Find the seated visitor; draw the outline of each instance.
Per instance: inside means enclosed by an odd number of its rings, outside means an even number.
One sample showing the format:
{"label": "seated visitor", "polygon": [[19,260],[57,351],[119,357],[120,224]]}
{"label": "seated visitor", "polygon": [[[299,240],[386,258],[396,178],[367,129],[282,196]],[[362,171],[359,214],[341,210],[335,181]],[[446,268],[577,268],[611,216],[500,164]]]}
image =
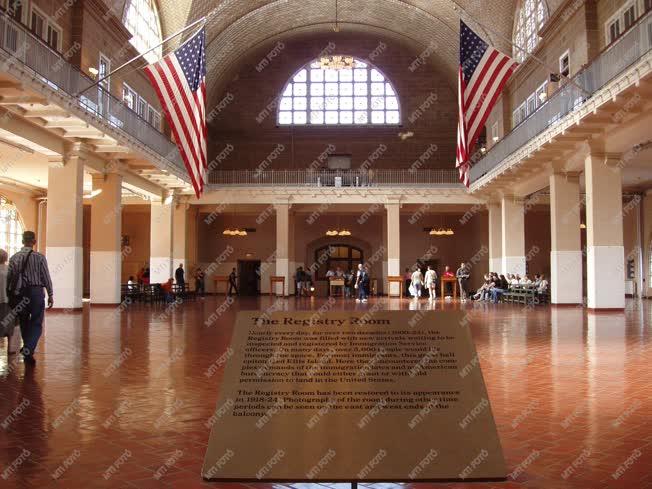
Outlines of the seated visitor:
{"label": "seated visitor", "polygon": [[532,283],[532,281],[526,274],[521,278],[519,283],[522,285],[531,285]]}
{"label": "seated visitor", "polygon": [[480,288],[478,288],[476,292],[472,297],[473,300],[482,300],[484,294],[487,289],[490,282],[490,275],[485,273],[484,277],[484,281]]}
{"label": "seated visitor", "polygon": [[512,285],[519,285],[520,283],[521,278],[520,275],[516,274],[512,274],[512,279],[510,283]]}
{"label": "seated visitor", "polygon": [[325,277],[329,280],[334,277],[335,277],[335,272],[331,269],[329,269],[326,273]]}
{"label": "seated visitor", "polygon": [[548,287],[548,281],[544,278],[543,274],[540,274],[539,279],[540,277],[539,285],[538,283],[537,289],[537,293],[541,295],[545,295],[547,293]]}
{"label": "seated visitor", "polygon": [[507,291],[509,287],[509,283],[505,275],[500,275],[495,283],[495,285],[491,290],[490,295],[491,293],[491,299],[493,303],[497,303],[502,295]]}
{"label": "seated visitor", "polygon": [[129,278],[127,282],[127,290],[130,292],[134,291],[137,289],[135,281],[133,276],[129,276]]}
{"label": "seated visitor", "polygon": [[172,291],[173,289],[173,279],[169,278],[167,282],[161,284],[161,288],[163,292],[164,296],[166,302],[171,302],[174,300],[174,296]]}

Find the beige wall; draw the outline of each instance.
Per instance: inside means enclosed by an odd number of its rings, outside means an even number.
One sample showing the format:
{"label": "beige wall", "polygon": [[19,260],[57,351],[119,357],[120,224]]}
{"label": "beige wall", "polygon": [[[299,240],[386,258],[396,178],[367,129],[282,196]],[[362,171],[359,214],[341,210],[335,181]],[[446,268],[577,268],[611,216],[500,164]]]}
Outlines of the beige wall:
{"label": "beige wall", "polygon": [[127,205],[123,206],[122,215],[122,236],[129,236],[129,247],[122,250],[123,261],[122,262],[122,281],[124,284],[130,275],[136,275],[140,269],[148,264],[150,257],[150,206],[146,204],[141,205]]}
{"label": "beige wall", "polygon": [[2,185],[0,188],[0,194],[12,202],[16,206],[25,230],[33,230],[38,232],[38,202],[34,196],[30,193],[25,193],[9,190],[6,186]]}

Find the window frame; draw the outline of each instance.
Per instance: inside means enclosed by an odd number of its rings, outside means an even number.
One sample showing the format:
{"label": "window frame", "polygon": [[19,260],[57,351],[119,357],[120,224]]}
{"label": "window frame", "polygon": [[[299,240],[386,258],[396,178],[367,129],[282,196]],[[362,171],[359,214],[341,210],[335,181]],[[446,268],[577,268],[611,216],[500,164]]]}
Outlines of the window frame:
{"label": "window frame", "polygon": [[[0,248],[4,248],[10,257],[16,252],[22,248],[21,240],[23,231],[26,229],[21,215],[15,203],[11,200],[0,193],[0,210],[7,210],[7,212],[14,212],[15,218],[11,220],[6,220],[0,213],[0,237],[4,237],[7,241],[4,243],[0,242]],[[15,221],[15,232],[11,233],[11,221]],[[9,236],[13,236],[13,246],[9,237]]]}
{"label": "window frame", "polygon": [[[526,61],[531,53],[535,51],[541,40],[538,33],[547,22],[550,17],[550,12],[546,0],[520,0],[517,5],[512,32],[512,41],[515,46],[512,50],[512,56],[520,63]],[[544,9],[540,20],[538,14],[541,7]],[[531,9],[530,16],[525,13]]]}
{"label": "window frame", "polygon": [[[336,258],[331,258],[331,254],[328,252],[328,259],[323,264],[326,271],[337,268],[330,266],[332,260],[341,263],[346,262],[350,266],[342,271],[351,270],[357,270],[357,264],[364,264],[364,250],[357,246],[350,244],[337,242],[318,247],[314,253],[314,263],[319,263],[321,262],[320,258],[326,250],[331,248],[344,247],[348,249],[348,256],[344,258],[334,257]],[[320,267],[317,267],[315,271],[315,281],[326,281],[329,279],[325,276],[320,275]],[[360,255],[359,258],[353,258],[353,250],[358,251]]]}
{"label": "window frame", "polygon": [[[276,113],[276,125],[282,127],[401,127],[403,114],[400,98],[394,84],[384,72],[375,65],[367,60],[363,60],[350,54],[342,53],[337,56],[352,56],[356,62],[364,63],[367,75],[365,80],[366,90],[366,107],[365,111],[367,115],[366,122],[357,123],[355,119],[356,112],[362,112],[363,109],[355,109],[355,99],[364,95],[355,95],[355,89],[356,81],[353,67],[351,79],[352,91],[350,96],[352,105],[350,110],[352,117],[350,122],[339,122],[341,112],[349,112],[349,109],[340,109],[339,104],[342,97],[349,97],[349,95],[340,95],[341,84],[349,82],[338,80],[329,82],[324,78],[320,81],[315,80],[314,83],[323,85],[324,91],[322,95],[312,94],[311,86],[313,82],[311,78],[311,71],[319,68],[312,68],[313,63],[319,62],[319,58],[311,60],[300,67],[291,75],[285,83],[279,95]],[[384,106],[388,98],[394,98],[396,102],[396,109],[382,108],[383,122],[373,122],[373,112],[380,112],[380,109],[373,111],[373,98],[380,96],[372,94],[372,83],[381,83],[385,84],[384,92],[382,96]],[[292,95],[286,95],[291,84],[304,82],[295,82],[295,78],[300,74],[302,70],[306,70],[306,94],[300,97],[305,98],[306,111],[294,109],[294,84],[292,88]],[[325,102],[329,97],[326,93],[326,83],[338,83],[338,94],[330,97],[337,97],[339,108],[328,110],[324,104],[323,109],[311,109],[311,101],[313,97],[320,98]],[[338,115],[338,122],[326,122],[326,112],[336,111]],[[295,122],[294,112],[305,112],[306,116],[305,122]],[[311,122],[311,116],[312,112],[322,112],[322,122]],[[398,117],[397,122],[386,122],[387,112],[396,112]],[[291,98],[293,103],[290,109],[283,109],[283,98]],[[281,113],[290,113],[292,122],[281,122]],[[372,73],[374,69],[382,78],[382,82],[372,80]],[[394,94],[386,94],[388,84]]]}
{"label": "window frame", "polygon": [[[141,98],[139,94],[126,82],[123,81],[122,100],[125,105],[131,110],[137,113],[138,103]],[[125,96],[125,91],[130,93],[132,96],[132,102],[133,106],[131,106]]]}
{"label": "window frame", "polygon": [[[48,19],[47,15],[37,6],[31,3],[29,9],[29,14],[28,19],[29,23],[28,26],[29,30],[41,40],[45,41],[45,33],[47,29],[47,25]],[[41,18],[42,22],[42,28],[40,33],[35,31],[32,25],[34,14]]]}
{"label": "window frame", "polygon": [[[124,8],[122,22],[126,29],[133,35],[129,42],[141,55],[163,41],[163,30],[157,0],[126,0]],[[150,24],[144,17],[141,11],[137,10],[136,4],[139,2],[146,2],[150,7],[156,21],[156,29],[152,29]],[[163,51],[161,46],[160,46],[156,49],[143,57],[151,64],[163,56]],[[145,36],[142,35],[144,31],[139,29],[147,29],[151,31],[155,31],[156,39],[151,43],[146,42]],[[134,11],[137,18],[134,24],[135,28],[133,32],[130,26],[130,14],[132,11],[132,5],[134,5]],[[143,45],[140,47],[141,41]]]}
{"label": "window frame", "polygon": [[[559,58],[559,73],[566,77],[570,77],[571,73],[570,66],[570,51],[568,48]],[[567,72],[568,73],[564,74],[563,63],[564,59],[566,59],[567,69],[566,67]]]}

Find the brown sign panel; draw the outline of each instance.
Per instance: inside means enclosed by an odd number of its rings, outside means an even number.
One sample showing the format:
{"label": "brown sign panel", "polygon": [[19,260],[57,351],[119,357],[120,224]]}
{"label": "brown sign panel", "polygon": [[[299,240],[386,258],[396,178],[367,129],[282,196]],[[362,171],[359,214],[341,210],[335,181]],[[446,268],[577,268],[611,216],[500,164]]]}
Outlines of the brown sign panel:
{"label": "brown sign panel", "polygon": [[242,312],[238,315],[216,411],[209,421],[212,429],[202,472],[204,479],[238,481],[374,481],[498,480],[506,478],[506,467],[475,348],[469,330],[468,318],[460,311],[373,311],[369,312],[282,312],[276,313]]}

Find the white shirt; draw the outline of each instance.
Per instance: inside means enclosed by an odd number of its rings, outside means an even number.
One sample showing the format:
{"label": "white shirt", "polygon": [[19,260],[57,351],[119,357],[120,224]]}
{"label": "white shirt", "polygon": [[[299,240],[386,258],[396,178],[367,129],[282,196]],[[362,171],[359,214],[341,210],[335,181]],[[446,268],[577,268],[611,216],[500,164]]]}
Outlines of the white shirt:
{"label": "white shirt", "polygon": [[425,276],[425,282],[427,287],[429,287],[435,282],[436,278],[436,272],[433,270],[427,270]]}
{"label": "white shirt", "polygon": [[417,270],[412,274],[411,278],[411,282],[414,284],[421,284],[423,280],[423,276],[420,270]]}

